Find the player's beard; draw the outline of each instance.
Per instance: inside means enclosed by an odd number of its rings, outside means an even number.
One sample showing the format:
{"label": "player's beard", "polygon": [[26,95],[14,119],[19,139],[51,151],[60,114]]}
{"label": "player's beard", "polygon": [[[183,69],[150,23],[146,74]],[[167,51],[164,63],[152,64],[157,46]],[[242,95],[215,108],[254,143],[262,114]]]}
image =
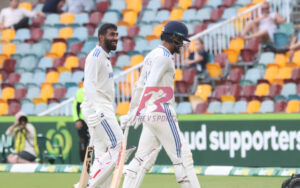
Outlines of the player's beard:
{"label": "player's beard", "polygon": [[[115,40],[109,40],[105,38],[104,40],[104,44],[107,50],[111,51],[112,50],[116,50],[117,47],[117,42],[119,41]],[[111,43],[115,42],[116,44],[115,46]]]}

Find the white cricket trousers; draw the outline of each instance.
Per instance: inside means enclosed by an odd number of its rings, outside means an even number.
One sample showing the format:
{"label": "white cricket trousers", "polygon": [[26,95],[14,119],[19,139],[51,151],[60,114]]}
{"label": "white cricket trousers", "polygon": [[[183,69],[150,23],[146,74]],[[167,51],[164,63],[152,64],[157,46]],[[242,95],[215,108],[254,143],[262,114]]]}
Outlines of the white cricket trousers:
{"label": "white cricket trousers", "polygon": [[[101,155],[109,149],[115,147],[122,142],[123,138],[123,134],[115,115],[115,112],[110,108],[112,107],[108,105],[105,105],[101,106],[102,111],[104,114],[104,120],[101,122],[99,122],[99,125],[94,127],[90,127],[88,121],[86,121],[88,126],[90,135],[91,137],[90,139],[94,147],[95,157],[101,156]],[[95,111],[89,108],[82,108],[82,113],[85,120],[87,120],[89,115],[93,114],[96,112]]]}
{"label": "white cricket trousers", "polygon": [[[112,173],[120,151],[120,146],[123,139],[123,134],[115,116],[115,113],[112,108],[108,105],[101,106],[103,114],[104,112],[104,117],[102,121],[97,125],[93,127],[89,126],[89,122],[86,121],[89,129],[90,137],[91,135],[90,141],[94,148],[95,159],[91,167],[90,177],[89,183],[89,187],[97,187],[104,184],[106,180],[111,181],[110,177]],[[85,120],[88,120],[88,116],[95,113],[95,111],[89,108],[82,108],[82,113]]]}
{"label": "white cricket trousers", "polygon": [[182,163],[183,157],[188,156],[191,152],[186,141],[183,136],[179,128],[177,120],[175,111],[172,106],[168,104],[164,104],[165,113],[146,115],[144,119],[143,128],[140,138],[139,143],[138,149],[135,156],[144,160],[145,156],[149,155],[154,148],[158,148],[162,145],[166,151],[169,157],[173,164]]}

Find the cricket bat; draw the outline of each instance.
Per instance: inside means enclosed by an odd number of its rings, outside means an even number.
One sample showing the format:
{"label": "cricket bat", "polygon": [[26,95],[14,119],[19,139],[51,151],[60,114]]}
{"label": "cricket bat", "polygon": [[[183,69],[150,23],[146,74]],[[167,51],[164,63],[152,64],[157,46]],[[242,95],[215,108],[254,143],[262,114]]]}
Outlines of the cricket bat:
{"label": "cricket bat", "polygon": [[127,125],[124,131],[124,141],[122,143],[121,148],[119,154],[118,160],[113,173],[112,181],[110,187],[111,188],[118,188],[120,184],[122,177],[123,171],[125,160],[126,153],[127,141],[128,134],[129,128]]}
{"label": "cricket bat", "polygon": [[79,188],[86,188],[88,183],[89,178],[89,174],[92,161],[92,157],[93,151],[94,150],[93,146],[88,146],[86,150],[85,158],[84,161],[82,170],[79,183]]}

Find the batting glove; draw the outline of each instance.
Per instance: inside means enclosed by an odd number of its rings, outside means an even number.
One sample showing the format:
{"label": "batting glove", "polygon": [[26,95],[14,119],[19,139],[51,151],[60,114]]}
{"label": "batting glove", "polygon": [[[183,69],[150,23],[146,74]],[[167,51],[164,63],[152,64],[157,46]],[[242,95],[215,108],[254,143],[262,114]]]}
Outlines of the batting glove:
{"label": "batting glove", "polygon": [[94,114],[91,114],[90,117],[89,115],[87,119],[88,119],[89,126],[94,127],[100,124],[104,118],[104,114],[101,110],[97,110]]}
{"label": "batting glove", "polygon": [[136,115],[136,116],[133,122],[132,121],[135,130],[136,129],[138,128],[141,123],[142,125],[142,117],[141,119],[142,115],[140,114]]}
{"label": "batting glove", "polygon": [[120,116],[120,125],[122,129],[124,129],[129,126],[131,126],[129,122],[129,118],[127,113],[126,115],[124,115]]}
{"label": "batting glove", "polygon": [[139,116],[136,115],[137,111],[137,108],[135,108],[135,109],[129,112],[128,114],[120,116],[120,120],[121,128],[123,129],[128,126],[132,126],[136,129],[141,123],[139,120]]}

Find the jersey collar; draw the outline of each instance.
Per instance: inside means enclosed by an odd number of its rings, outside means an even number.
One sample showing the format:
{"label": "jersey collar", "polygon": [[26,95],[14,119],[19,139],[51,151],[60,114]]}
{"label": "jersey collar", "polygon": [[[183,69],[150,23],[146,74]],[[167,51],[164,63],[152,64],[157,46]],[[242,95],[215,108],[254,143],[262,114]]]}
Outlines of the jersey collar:
{"label": "jersey collar", "polygon": [[169,53],[170,57],[172,55],[170,51],[165,47],[163,45],[159,45],[159,47],[164,49],[168,52],[166,53]]}
{"label": "jersey collar", "polygon": [[108,53],[104,50],[102,46],[98,45],[101,50],[104,54],[107,59],[110,60],[110,53]]}

